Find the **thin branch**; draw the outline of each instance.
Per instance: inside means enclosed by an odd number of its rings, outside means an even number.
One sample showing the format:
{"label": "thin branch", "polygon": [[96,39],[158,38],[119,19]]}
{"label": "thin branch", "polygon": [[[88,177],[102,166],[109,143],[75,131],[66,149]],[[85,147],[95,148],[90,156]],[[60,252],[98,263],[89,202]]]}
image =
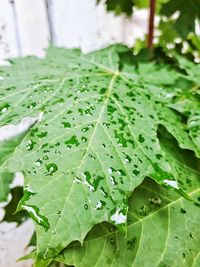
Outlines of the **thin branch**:
{"label": "thin branch", "polygon": [[148,37],[148,46],[150,57],[152,56],[153,48],[153,42],[154,26],[154,22],[155,12],[156,0],[150,0],[150,9],[149,20]]}

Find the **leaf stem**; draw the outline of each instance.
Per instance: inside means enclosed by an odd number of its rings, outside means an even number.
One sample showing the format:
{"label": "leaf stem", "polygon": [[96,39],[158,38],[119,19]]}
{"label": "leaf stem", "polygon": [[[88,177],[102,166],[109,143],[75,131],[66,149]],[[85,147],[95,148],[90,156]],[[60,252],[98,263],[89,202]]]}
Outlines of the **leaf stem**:
{"label": "leaf stem", "polygon": [[149,17],[148,34],[148,42],[149,56],[151,59],[153,52],[153,38],[154,28],[154,24],[155,10],[156,0],[150,0],[150,12]]}

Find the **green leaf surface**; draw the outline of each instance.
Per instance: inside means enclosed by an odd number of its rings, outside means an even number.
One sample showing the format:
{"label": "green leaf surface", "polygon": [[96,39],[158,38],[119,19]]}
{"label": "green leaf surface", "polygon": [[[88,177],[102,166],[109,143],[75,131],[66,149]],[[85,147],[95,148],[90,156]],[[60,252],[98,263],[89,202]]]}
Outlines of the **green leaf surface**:
{"label": "green leaf surface", "polygon": [[195,85],[196,85],[200,86],[200,64],[196,64],[190,61],[184,57],[183,56],[175,55],[176,60],[177,59],[179,66],[181,69],[185,70],[186,74],[187,74],[186,78],[191,81],[195,83]]}
{"label": "green leaf surface", "polygon": [[[198,267],[200,262],[200,251],[199,247],[200,239],[200,231],[198,223],[200,219],[199,205],[189,201],[170,192],[147,179],[135,190],[129,201],[128,224],[127,233],[125,234],[114,228],[107,223],[103,223],[94,227],[87,236],[82,247],[78,242],[74,242],[57,257],[57,260],[76,267],[111,266],[117,267],[118,266],[135,267],[139,266],[152,267],[170,266],[177,267],[181,266],[186,267]],[[199,161],[187,151],[180,150],[177,146],[173,138],[168,134],[164,134],[162,128],[162,135],[166,137],[161,139],[163,149],[168,156],[174,160],[174,171],[177,175],[184,185],[188,193],[199,202],[200,190],[200,176]]]}
{"label": "green leaf surface", "polygon": [[199,100],[193,98],[189,99],[186,99],[184,98],[179,100],[175,103],[170,105],[172,106],[171,107],[188,117],[187,124],[188,131],[191,138],[198,148],[199,146],[200,148],[200,104]]}
{"label": "green leaf surface", "polygon": [[[6,162],[1,169],[1,173],[21,171],[25,177],[24,195],[17,209],[25,209],[38,224],[37,229],[37,249],[38,267],[41,260],[51,259],[70,243],[75,240],[83,241],[87,233],[94,225],[103,221],[108,221],[120,227],[126,222],[128,207],[127,199],[147,175],[159,183],[168,185],[182,193],[173,169],[173,164],[160,145],[157,133],[158,125],[163,125],[176,139],[181,148],[192,150],[199,156],[199,150],[191,140],[179,115],[170,108],[154,92],[159,85],[151,86],[152,77],[145,82],[136,80],[133,72],[119,72],[119,62],[118,51],[122,48],[117,46],[86,55],[81,54],[80,50],[69,50],[50,48],[46,58],[40,60],[34,57],[12,60],[12,67],[4,67],[0,68],[1,76],[5,77],[0,86],[3,103],[0,115],[0,125],[15,124],[26,116],[37,117],[42,114],[42,118],[31,128],[13,154]],[[172,87],[171,77],[165,75],[165,80],[169,79],[169,83]]]}
{"label": "green leaf surface", "polygon": [[145,183],[137,189],[131,200],[132,205],[129,212],[129,220],[127,236],[117,231],[113,231],[111,225],[103,224],[94,228],[87,237],[83,246],[76,244],[72,245],[67,249],[58,257],[58,261],[64,262],[77,267],[110,266],[149,266],[153,267],[170,266],[178,267],[183,266],[187,267],[189,266],[198,267],[200,262],[199,253],[199,238],[200,234],[198,225],[199,217],[199,207],[195,207],[194,204],[183,199],[177,199],[171,202],[166,198],[162,191],[155,187],[152,191],[149,191],[150,184]]}
{"label": "green leaf surface", "polygon": [[180,95],[176,102],[170,106],[172,107],[187,117],[187,127],[191,138],[196,146],[196,147],[200,148],[200,65],[195,63],[191,62],[185,58],[177,55],[175,55],[176,60],[177,59],[179,66],[186,74],[187,75],[183,75],[186,79],[190,81],[192,84],[191,88],[184,93],[185,94]]}
{"label": "green leaf surface", "polygon": [[[132,14],[133,10],[132,11],[134,4],[134,0],[122,0],[124,1],[118,0],[106,0],[105,2],[107,10],[108,11],[114,11],[115,14],[118,15],[122,13],[124,13],[129,16]],[[97,4],[98,3],[102,0],[97,0]]]}
{"label": "green leaf surface", "polygon": [[114,10],[116,15],[117,14],[126,13],[127,15],[131,15],[132,13],[132,9],[134,4],[132,0],[128,0],[121,2],[123,1],[117,0],[106,0],[107,9],[108,11],[112,11]]}
{"label": "green leaf surface", "polygon": [[[74,244],[63,252],[56,260],[78,267],[121,266],[133,266],[135,267],[140,266],[153,267],[170,266],[177,267],[181,266],[186,267],[198,267],[200,262],[199,252],[200,233],[198,223],[200,218],[199,213],[199,207],[183,199],[176,199],[172,201],[168,198],[163,190],[158,190],[157,186],[144,183],[135,192],[130,201],[131,208],[128,215],[129,221],[127,234],[126,236],[118,231],[113,230],[111,226],[104,223],[95,227],[89,234],[85,240],[84,245]],[[199,192],[194,191],[192,195]]]}

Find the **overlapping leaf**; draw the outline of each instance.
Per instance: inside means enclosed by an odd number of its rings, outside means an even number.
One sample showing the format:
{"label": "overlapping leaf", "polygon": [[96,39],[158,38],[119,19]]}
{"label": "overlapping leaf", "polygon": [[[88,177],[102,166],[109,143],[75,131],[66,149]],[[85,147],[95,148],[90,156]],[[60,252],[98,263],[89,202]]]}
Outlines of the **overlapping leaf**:
{"label": "overlapping leaf", "polygon": [[187,75],[183,75],[184,78],[191,82],[191,86],[190,86],[189,90],[187,90],[182,94],[179,95],[179,97],[175,103],[170,106],[172,107],[182,114],[187,117],[187,125],[190,136],[193,141],[198,149],[200,149],[200,77],[200,66],[199,64],[195,64],[186,59],[187,58],[181,57],[176,55],[176,59],[178,60],[179,67],[183,70],[184,70]]}
{"label": "overlapping leaf", "polygon": [[74,240],[83,241],[87,233],[94,225],[103,221],[108,221],[116,225],[120,225],[126,222],[128,207],[127,199],[133,191],[143,180],[147,176],[162,184],[168,184],[179,191],[179,186],[176,180],[176,174],[173,169],[173,162],[165,153],[159,143],[157,132],[158,125],[163,125],[177,140],[181,148],[193,150],[199,156],[199,151],[190,139],[188,134],[183,125],[180,116],[171,109],[167,107],[153,91],[155,87],[147,86],[133,77],[128,73],[118,71],[119,60],[116,46],[88,55],[82,55],[79,50],[50,49],[46,59],[40,60],[35,58],[17,59],[12,62],[12,67],[5,67],[1,69],[1,76],[5,77],[1,84],[1,96],[0,125],[17,123],[25,116],[38,117],[44,116],[30,130],[13,154],[5,163],[1,169],[1,173],[21,171],[25,177],[25,192],[18,209],[25,209],[38,224],[37,229],[38,266],[42,265],[41,261],[49,259],[55,256],[65,247]]}
{"label": "overlapping leaf", "polygon": [[[73,244],[60,255],[57,260],[76,267],[111,266],[150,266],[148,267],[172,266],[176,267],[183,266],[190,266],[195,267],[199,266],[200,261],[199,254],[199,238],[200,234],[198,225],[199,217],[199,207],[183,199],[168,199],[163,191],[158,188],[154,185],[147,183],[143,183],[135,192],[130,201],[131,206],[128,217],[129,219],[127,236],[113,229],[111,226],[104,223],[95,227],[90,233],[86,239],[83,246],[77,244]],[[199,191],[194,192],[193,197],[197,192],[199,196]]]}
{"label": "overlapping leaf", "polygon": [[[104,223],[95,227],[88,235],[85,240],[83,246],[77,243],[73,243],[58,256],[57,260],[61,262],[78,267],[109,266],[136,266],[158,267],[165,266],[175,266],[173,267],[186,266],[197,267],[200,263],[199,249],[200,237],[200,232],[198,224],[200,217],[199,206],[167,191],[149,180],[147,180],[135,190],[130,200],[128,218],[128,229],[126,235],[115,229],[110,225]],[[199,161],[194,158],[188,151],[182,151],[178,149],[173,139],[170,136],[169,139],[161,138],[162,146],[169,158],[173,159],[174,171],[182,182],[190,195],[197,199],[200,197],[200,176]]]}

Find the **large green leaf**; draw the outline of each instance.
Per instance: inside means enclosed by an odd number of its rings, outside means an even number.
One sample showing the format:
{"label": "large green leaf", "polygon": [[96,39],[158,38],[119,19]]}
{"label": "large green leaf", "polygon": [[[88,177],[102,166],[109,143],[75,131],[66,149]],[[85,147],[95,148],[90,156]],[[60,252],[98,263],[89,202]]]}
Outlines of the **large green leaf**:
{"label": "large green leaf", "polygon": [[[134,192],[129,202],[130,208],[128,214],[128,227],[126,235],[115,229],[109,224],[103,223],[93,228],[86,238],[82,247],[78,242],[73,243],[58,256],[57,260],[76,267],[111,266],[117,267],[126,266],[126,267],[133,266],[158,267],[171,266],[175,267],[184,266],[198,267],[200,263],[200,251],[199,247],[200,239],[200,233],[199,224],[200,216],[199,205],[188,201],[176,195],[157,185],[149,180],[145,180]],[[182,182],[190,195],[198,200],[200,195],[200,176],[199,161],[194,158],[192,154],[187,151],[182,151],[178,149],[173,139],[169,135],[169,139],[162,138],[161,142],[166,154],[174,161],[174,171]]]}
{"label": "large green leaf", "polygon": [[[148,82],[137,81],[134,77],[134,73],[119,72],[119,59],[117,51],[122,48],[114,47],[83,56],[79,50],[70,50],[58,49],[51,47],[45,59],[41,60],[31,57],[13,60],[11,67],[1,67],[1,76],[5,77],[1,84],[2,107],[0,115],[0,125],[15,124],[26,116],[41,118],[30,130],[13,154],[0,169],[3,173],[21,171],[25,177],[25,186],[24,195],[18,208],[27,210],[37,223],[37,237],[38,261],[53,257],[74,240],[78,240],[82,242],[87,233],[94,225],[103,221],[108,221],[120,226],[126,222],[128,208],[127,199],[135,188],[148,176],[161,184],[166,184],[181,192],[172,167],[173,163],[165,154],[159,143],[157,132],[158,125],[163,125],[177,140],[180,147],[195,151],[198,156],[199,151],[190,139],[180,116],[171,109],[153,92],[156,86],[148,86]],[[169,84],[173,85],[169,75]]]}

